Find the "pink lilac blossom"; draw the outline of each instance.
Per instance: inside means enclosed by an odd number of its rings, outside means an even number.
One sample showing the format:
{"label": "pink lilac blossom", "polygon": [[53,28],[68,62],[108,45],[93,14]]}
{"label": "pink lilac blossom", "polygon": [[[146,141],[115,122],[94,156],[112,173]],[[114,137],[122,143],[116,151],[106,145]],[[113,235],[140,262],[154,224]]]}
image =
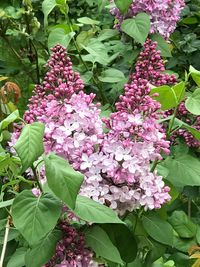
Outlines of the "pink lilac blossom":
{"label": "pink lilac blossom", "polygon": [[[157,120],[161,114],[158,112],[160,105],[149,96],[150,88],[148,84],[147,77],[138,78],[138,72],[142,76],[140,62],[136,67],[136,73],[131,75],[129,84],[125,85],[125,94],[120,99],[116,106],[117,111],[111,115],[109,119],[101,121],[99,104],[93,104],[95,94],[86,95],[83,91],[83,85],[81,80],[79,74],[73,72],[71,62],[64,48],[58,45],[53,50],[52,57],[48,64],[49,70],[42,85],[36,87],[34,96],[30,99],[29,110],[25,113],[24,118],[26,122],[31,123],[36,120],[45,123],[45,136],[44,140],[46,153],[52,151],[67,159],[72,166],[77,170],[81,171],[85,176],[84,182],[81,188],[80,193],[110,207],[115,210],[121,215],[128,211],[139,208],[144,207],[145,210],[159,208],[163,204],[170,199],[169,193],[169,188],[165,186],[161,176],[151,172],[150,165],[153,160],[161,159],[161,152],[165,153],[169,153],[169,143],[165,139],[165,134],[161,126],[157,124]],[[103,121],[108,129],[109,133],[103,133]],[[155,57],[157,66],[159,58]]]}
{"label": "pink lilac blossom", "polygon": [[[185,5],[184,0],[133,0],[133,2],[130,6],[126,14],[125,15],[121,14],[119,9],[116,7],[110,9],[111,14],[114,15],[117,21],[115,27],[119,28],[124,19],[133,17],[140,13],[144,12],[150,15],[151,24],[151,28],[150,33],[157,33],[161,34],[164,38],[168,39],[171,33],[175,30],[177,21],[180,19],[180,15],[181,11]],[[114,0],[110,0],[111,4],[114,3]]]}

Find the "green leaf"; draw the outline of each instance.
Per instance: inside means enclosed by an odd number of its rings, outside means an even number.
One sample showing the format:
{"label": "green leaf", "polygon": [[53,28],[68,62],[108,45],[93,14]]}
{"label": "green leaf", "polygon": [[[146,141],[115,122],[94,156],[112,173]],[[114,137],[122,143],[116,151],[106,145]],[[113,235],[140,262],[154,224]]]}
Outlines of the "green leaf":
{"label": "green leaf", "polygon": [[131,0],[114,0],[115,3],[117,8],[119,9],[122,14],[128,13],[127,12],[128,10],[133,1]]}
{"label": "green leaf", "polygon": [[98,78],[101,82],[110,83],[114,83],[122,81],[125,77],[123,73],[124,72],[122,72],[118,70],[113,68],[110,68],[106,70],[101,73],[101,77],[100,75]]}
{"label": "green leaf", "polygon": [[46,177],[47,177],[48,184],[53,193],[64,202],[72,209],[74,209],[77,195],[80,189],[81,185],[83,181],[83,175],[72,168],[66,160],[52,153],[48,155],[48,156],[44,158],[45,162]]}
{"label": "green leaf", "polygon": [[158,215],[154,213],[155,214],[151,213],[153,214],[148,214],[142,217],[142,220],[144,228],[151,237],[157,241],[163,244],[167,245],[172,246],[173,242],[173,229],[170,224],[166,221],[161,219]]}
{"label": "green leaf", "polygon": [[0,208],[2,208],[6,207],[11,206],[14,200],[15,199],[11,199],[9,200],[0,202]]}
{"label": "green leaf", "polygon": [[106,29],[102,30],[99,34],[98,39],[100,41],[104,41],[113,37],[119,35],[119,31],[114,29]]}
{"label": "green leaf", "polygon": [[123,223],[118,217],[116,213],[111,209],[101,204],[86,197],[78,195],[77,199],[76,204],[75,210],[73,211],[77,216],[83,220],[94,223]]}
{"label": "green leaf", "polygon": [[[166,85],[158,87],[151,89],[150,96],[151,94],[152,98],[159,102],[161,105],[161,109],[163,110],[167,110],[175,107],[180,103],[183,98],[185,94],[185,83],[183,82],[180,83],[175,85],[176,86],[170,87]],[[156,92],[158,95],[159,96],[153,96]]]}
{"label": "green leaf", "polygon": [[199,87],[200,85],[200,71],[196,70],[194,67],[190,66],[189,70],[189,74],[191,74],[192,78],[196,83]]}
{"label": "green leaf", "polygon": [[34,248],[29,249],[27,253],[26,254],[25,259],[26,267],[35,267],[42,266],[49,261],[54,254],[55,252],[56,245],[59,240],[61,237],[61,232],[58,230],[53,230],[44,237],[37,246],[32,247]]}
{"label": "green leaf", "polygon": [[46,27],[48,24],[48,16],[51,12],[56,6],[57,5],[56,0],[44,0],[42,4],[42,10],[44,14],[44,26]]}
{"label": "green leaf", "polygon": [[62,28],[54,28],[50,33],[48,39],[48,47],[49,49],[53,47],[58,44],[59,44],[67,48],[70,42],[75,34],[75,32],[72,32],[66,33],[64,29]]}
{"label": "green leaf", "polygon": [[105,224],[101,226],[106,232],[112,242],[117,248],[123,261],[127,262],[125,263],[129,263],[131,262],[136,258],[137,252],[137,243],[134,237],[129,229],[126,225],[118,224]]}
{"label": "green leaf", "polygon": [[192,127],[186,123],[176,118],[175,119],[174,124],[174,128],[178,126],[178,127],[188,130],[199,142],[200,140],[200,131],[199,131],[195,128]]}
{"label": "green leaf", "polygon": [[0,131],[1,131],[6,128],[7,128],[7,126],[11,123],[12,123],[18,119],[19,119],[20,115],[19,116],[19,112],[20,111],[16,110],[13,112],[7,117],[5,119],[1,121],[0,126]]}
{"label": "green leaf", "polygon": [[34,196],[31,191],[25,190],[18,194],[13,203],[12,210],[12,214],[15,227],[17,228],[30,245],[36,244],[50,231],[54,228],[60,216],[61,212],[61,203],[55,198],[50,194],[46,193],[37,197]]}
{"label": "green leaf", "polygon": [[7,264],[7,267],[21,267],[25,266],[25,256],[27,249],[28,248],[21,247],[20,249],[19,247],[11,257]]}
{"label": "green leaf", "polygon": [[168,220],[174,229],[178,234],[181,238],[190,238],[195,237],[195,236],[197,232],[197,227],[188,217],[183,211],[174,211],[172,215],[172,216],[169,217]]}
{"label": "green leaf", "polygon": [[31,124],[28,124],[24,127],[20,136],[17,142],[14,147],[17,152],[17,153],[21,160],[22,166],[22,173],[26,170],[30,167],[31,167],[35,160],[37,160],[39,156],[41,156],[44,151],[43,142],[44,131],[44,127],[43,123],[35,122]]}
{"label": "green leaf", "polygon": [[188,97],[185,103],[185,106],[187,110],[191,113],[195,115],[200,115],[200,88],[199,88],[197,89],[196,89],[190,97]]}
{"label": "green leaf", "polygon": [[145,41],[148,35],[150,28],[150,16],[145,13],[138,13],[135,18],[129,19],[125,19],[122,24],[121,26],[121,30],[127,34],[134,39],[135,39],[136,42],[143,44]]}
{"label": "green leaf", "polygon": [[164,57],[172,57],[169,45],[161,35],[157,34],[152,34],[150,37],[152,40],[157,42],[157,50],[160,50],[161,51],[161,55]]}
{"label": "green leaf", "polygon": [[96,39],[92,38],[88,44],[89,45],[85,46],[82,43],[81,46],[90,54],[88,55],[84,55],[83,58],[85,61],[89,61],[93,63],[97,62],[103,65],[107,65],[109,62],[109,57],[105,46],[103,43]]}
{"label": "green leaf", "polygon": [[85,235],[85,239],[87,246],[89,246],[95,252],[97,257],[101,257],[112,262],[117,262],[115,263],[123,264],[123,262],[117,249],[113,244],[104,230],[98,226],[94,226],[86,230]]}
{"label": "green leaf", "polygon": [[100,21],[94,20],[88,17],[80,17],[82,18],[78,18],[77,21],[83,24],[93,25],[97,25],[100,24]]}
{"label": "green leaf", "polygon": [[179,153],[173,157],[171,156],[167,157],[165,161],[161,164],[165,167],[168,168],[169,172],[168,176],[165,178],[168,180],[175,186],[179,187],[188,185],[193,186],[200,186],[200,178],[199,180],[200,174],[200,163],[199,159],[189,154]]}
{"label": "green leaf", "polygon": [[90,31],[81,31],[79,35],[76,37],[76,41],[80,49],[84,48],[81,46],[84,46],[82,45],[87,46],[91,38],[93,37],[94,33]]}
{"label": "green leaf", "polygon": [[[8,238],[8,242],[19,237],[20,234],[18,230],[14,229],[11,228],[9,231]],[[0,244],[1,246],[4,242],[5,230],[4,230],[0,232]]]}

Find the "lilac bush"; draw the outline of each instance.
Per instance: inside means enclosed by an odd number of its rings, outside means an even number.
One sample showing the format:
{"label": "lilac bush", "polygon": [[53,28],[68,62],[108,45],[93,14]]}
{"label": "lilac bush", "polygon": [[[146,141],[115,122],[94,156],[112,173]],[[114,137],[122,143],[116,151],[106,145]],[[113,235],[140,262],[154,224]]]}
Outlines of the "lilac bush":
{"label": "lilac bush", "polygon": [[[177,21],[180,19],[180,15],[181,11],[185,5],[184,0],[144,0],[142,1],[138,0],[134,0],[132,4],[130,6],[126,14],[125,15],[121,14],[120,10],[119,9],[115,7],[110,10],[111,14],[115,16],[116,20],[117,21],[115,26],[116,28],[120,28],[120,26],[124,19],[133,17],[137,15],[139,13],[144,12],[150,15],[151,24],[151,28],[150,33],[158,33],[164,37],[164,38],[168,39],[171,33],[175,30]],[[114,3],[114,1],[112,0],[109,2]]]}

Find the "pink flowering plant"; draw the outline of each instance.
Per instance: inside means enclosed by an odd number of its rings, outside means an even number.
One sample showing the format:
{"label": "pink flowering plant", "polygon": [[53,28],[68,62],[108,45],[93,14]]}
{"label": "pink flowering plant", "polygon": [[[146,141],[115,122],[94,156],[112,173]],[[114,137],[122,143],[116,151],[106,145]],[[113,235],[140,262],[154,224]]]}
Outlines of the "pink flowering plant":
{"label": "pink flowering plant", "polygon": [[[48,35],[46,52],[50,55],[47,63],[41,68],[37,60],[36,67],[38,82],[28,99],[25,111],[18,113],[17,104],[8,99],[12,92],[15,100],[21,97],[20,92],[5,85],[1,90],[1,105],[2,113],[0,125],[1,142],[0,155],[0,267],[159,267],[186,267],[192,265],[198,267],[190,257],[188,251],[199,245],[199,219],[192,214],[199,212],[200,166],[199,162],[200,140],[200,71],[192,66],[182,75],[166,69],[165,64],[171,56],[172,45],[170,37],[175,29],[185,5],[183,0],[164,1],[154,0],[134,1],[130,0],[98,1],[96,9],[103,15],[98,17],[93,10],[93,1],[88,1],[87,16],[81,16],[71,1],[44,1],[42,3],[44,35]],[[25,12],[33,12],[34,5],[25,2]],[[34,43],[29,35],[30,46],[34,49]],[[87,18],[89,10],[94,17]],[[85,2],[80,4],[84,11]]]}

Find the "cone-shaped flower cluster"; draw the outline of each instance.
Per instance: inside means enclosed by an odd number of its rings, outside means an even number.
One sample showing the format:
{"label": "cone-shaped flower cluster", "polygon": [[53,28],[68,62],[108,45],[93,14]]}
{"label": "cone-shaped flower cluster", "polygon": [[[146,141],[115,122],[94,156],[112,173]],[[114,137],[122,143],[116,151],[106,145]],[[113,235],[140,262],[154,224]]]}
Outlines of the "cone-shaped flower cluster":
{"label": "cone-shaped flower cluster", "polygon": [[[165,153],[169,153],[169,144],[165,139],[165,134],[160,125],[156,121],[159,116],[158,112],[160,105],[149,97],[150,89],[148,85],[148,81],[142,72],[143,67],[139,61],[136,67],[136,73],[130,77],[130,83],[125,86],[125,95],[120,97],[119,101],[116,105],[117,111],[110,116],[110,118],[104,121],[108,129],[108,133],[103,133],[103,123],[99,116],[100,112],[99,105],[92,102],[94,98],[94,94],[87,95],[82,91],[83,85],[78,73],[73,73],[70,60],[64,48],[60,46],[56,46],[53,50],[52,58],[48,63],[49,70],[42,85],[36,87],[35,94],[30,100],[29,110],[25,114],[24,118],[29,123],[37,120],[45,123],[45,152],[53,151],[67,159],[74,168],[84,173],[85,177],[80,193],[108,206],[122,214],[127,211],[142,207],[149,209],[159,208],[170,198],[168,193],[169,188],[165,187],[161,177],[150,171],[150,163],[157,159],[161,159],[161,151]],[[162,70],[159,59],[155,54],[158,53],[154,49],[150,56],[146,54],[152,52],[148,47],[152,45],[148,40],[145,48],[139,57],[145,56],[147,61],[146,64],[153,65],[152,72],[159,64],[160,68],[158,72]],[[156,83],[160,79],[164,81],[171,81],[169,77],[156,76]]]}
{"label": "cone-shaped flower cluster", "polygon": [[[130,6],[128,10],[127,14],[123,15],[121,14],[119,9],[117,8],[112,8],[111,10],[111,14],[115,16],[117,21],[116,27],[119,28],[124,19],[133,17],[137,15],[139,13],[144,12],[150,15],[151,24],[151,28],[150,33],[157,33],[161,34],[164,38],[169,38],[170,34],[175,30],[177,21],[179,20],[181,11],[185,5],[183,0],[133,0],[133,2]],[[115,1],[113,0],[109,1],[112,3]]]}

